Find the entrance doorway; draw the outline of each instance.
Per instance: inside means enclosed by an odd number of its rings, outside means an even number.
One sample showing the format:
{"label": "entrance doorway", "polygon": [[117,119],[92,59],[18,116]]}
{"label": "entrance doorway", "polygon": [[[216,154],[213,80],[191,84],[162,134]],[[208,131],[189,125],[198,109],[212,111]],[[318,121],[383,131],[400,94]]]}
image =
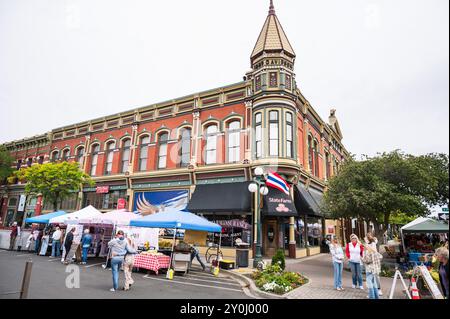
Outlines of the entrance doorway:
{"label": "entrance doorway", "polygon": [[272,220],[266,220],[263,224],[263,252],[264,256],[268,257],[272,257],[274,256],[276,252],[278,247],[279,237],[278,224],[276,219]]}

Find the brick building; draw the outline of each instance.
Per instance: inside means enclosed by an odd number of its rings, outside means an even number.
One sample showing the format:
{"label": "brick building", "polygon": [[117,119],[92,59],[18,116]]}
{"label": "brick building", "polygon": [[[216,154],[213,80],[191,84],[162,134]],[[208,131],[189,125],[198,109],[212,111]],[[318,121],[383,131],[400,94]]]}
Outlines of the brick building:
{"label": "brick building", "polygon": [[[226,86],[88,121],[55,129],[45,134],[3,144],[15,159],[17,169],[51,161],[77,161],[84,171],[92,176],[96,183],[95,187],[86,187],[61,204],[61,209],[69,212],[91,205],[104,212],[116,209],[119,199],[126,200],[126,209],[148,213],[164,210],[167,206],[184,208],[188,205],[189,210],[224,225],[223,244],[232,247],[236,237],[254,243],[254,201],[248,187],[256,167],[276,171],[291,184],[291,196],[272,190],[263,200],[262,216],[263,230],[263,253],[268,256],[273,255],[276,249],[284,248],[289,256],[295,258],[317,253],[322,237],[327,233],[342,233],[339,222],[325,220],[318,207],[330,176],[336,173],[348,154],[342,143],[342,135],[334,109],[326,121],[319,116],[297,86],[294,70],[296,55],[278,19],[272,1],[269,12],[250,58],[252,70],[245,74],[244,81]],[[42,198],[26,198],[25,205],[20,205],[24,198],[24,185],[4,182],[0,189],[3,226],[7,226],[14,220],[22,222],[25,217],[52,211],[51,203],[42,202]],[[272,206],[278,199],[287,204],[288,209]]]}

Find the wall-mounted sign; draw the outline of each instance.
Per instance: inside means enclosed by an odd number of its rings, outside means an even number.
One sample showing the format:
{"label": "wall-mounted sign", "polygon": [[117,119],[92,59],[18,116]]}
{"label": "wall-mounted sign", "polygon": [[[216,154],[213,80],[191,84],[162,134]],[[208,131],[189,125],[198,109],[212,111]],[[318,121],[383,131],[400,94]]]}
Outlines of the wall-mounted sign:
{"label": "wall-mounted sign", "polygon": [[96,188],[96,193],[99,194],[104,194],[109,193],[109,186],[99,186],[97,187]]}
{"label": "wall-mounted sign", "polygon": [[18,212],[23,212],[25,208],[26,199],[26,195],[20,195],[20,198],[18,208]]}
{"label": "wall-mounted sign", "polygon": [[126,199],[122,198],[119,198],[117,204],[117,208],[118,210],[123,209],[127,208],[126,207]]}

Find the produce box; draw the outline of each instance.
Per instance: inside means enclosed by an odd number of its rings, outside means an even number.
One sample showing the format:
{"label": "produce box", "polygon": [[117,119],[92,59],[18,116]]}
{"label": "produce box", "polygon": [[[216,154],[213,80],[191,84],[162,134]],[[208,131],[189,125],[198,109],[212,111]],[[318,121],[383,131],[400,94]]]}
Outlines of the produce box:
{"label": "produce box", "polygon": [[223,269],[229,270],[230,269],[235,269],[235,262],[231,260],[221,260],[219,264],[220,268]]}

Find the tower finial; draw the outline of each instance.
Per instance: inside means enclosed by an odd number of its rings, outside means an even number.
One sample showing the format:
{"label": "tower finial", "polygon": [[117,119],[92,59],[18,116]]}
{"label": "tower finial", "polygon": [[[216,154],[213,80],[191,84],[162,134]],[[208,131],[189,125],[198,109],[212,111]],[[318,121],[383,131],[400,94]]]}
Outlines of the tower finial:
{"label": "tower finial", "polygon": [[270,2],[269,15],[275,15],[275,9],[273,4],[273,0],[270,0]]}

